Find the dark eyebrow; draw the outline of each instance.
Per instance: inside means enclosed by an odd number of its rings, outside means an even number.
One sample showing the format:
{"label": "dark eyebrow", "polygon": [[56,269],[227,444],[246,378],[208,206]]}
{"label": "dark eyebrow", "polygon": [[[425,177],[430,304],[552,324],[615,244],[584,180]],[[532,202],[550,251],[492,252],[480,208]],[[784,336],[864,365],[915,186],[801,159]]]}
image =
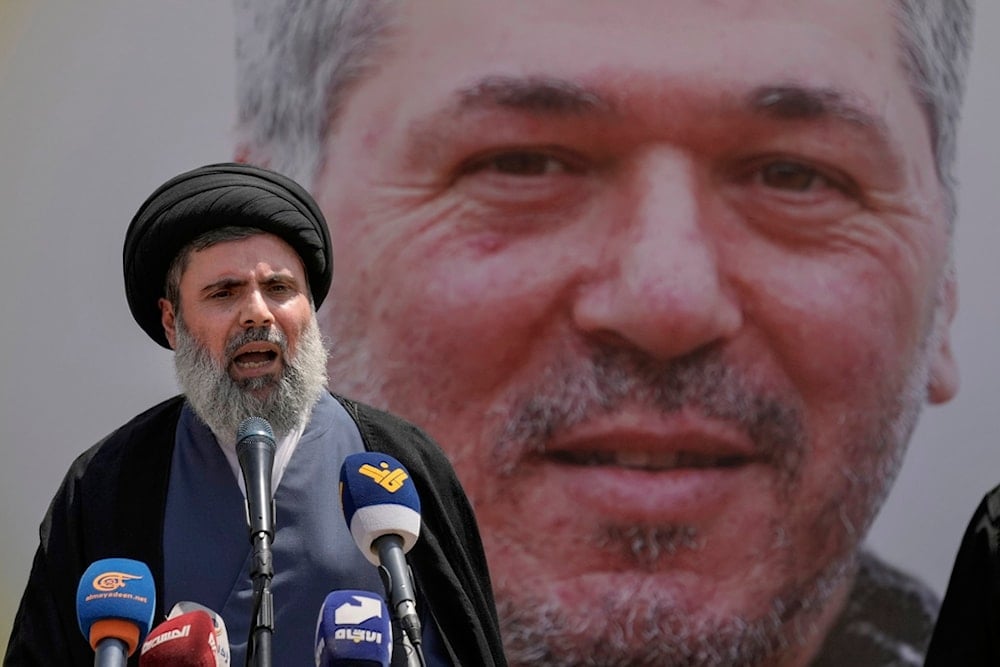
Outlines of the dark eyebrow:
{"label": "dark eyebrow", "polygon": [[752,111],[777,120],[819,120],[830,119],[844,122],[870,135],[882,145],[889,145],[890,132],[883,119],[870,109],[865,102],[837,89],[793,84],[757,87],[747,95],[745,104]]}
{"label": "dark eyebrow", "polygon": [[283,271],[279,271],[271,274],[261,281],[261,283],[268,286],[280,284],[298,287],[299,283],[295,276],[291,272]]}
{"label": "dark eyebrow", "polygon": [[[560,77],[534,76],[487,75],[455,91],[444,106],[427,116],[413,120],[408,131],[413,140],[406,155],[407,162],[419,162],[436,153],[441,143],[454,132],[457,123],[471,112],[509,111],[539,117],[566,118],[592,116],[628,116],[627,102],[593,87]],[[763,120],[833,122],[846,125],[888,158],[898,157],[890,129],[869,100],[841,89],[792,81],[757,86],[746,93],[733,92],[716,101],[723,113],[748,113]],[[663,84],[661,93],[669,93],[669,85]]]}
{"label": "dark eyebrow", "polygon": [[426,116],[411,121],[407,134],[413,138],[404,158],[410,163],[418,163],[435,154],[445,139],[453,133],[457,124],[467,116],[480,112],[505,111],[524,114],[528,116],[564,118],[613,112],[612,104],[594,90],[562,78],[535,76],[488,75],[454,91],[444,106]]}
{"label": "dark eyebrow", "polygon": [[248,282],[242,279],[228,278],[224,278],[203,286],[200,291],[203,294],[207,294],[220,289],[231,289],[243,286]]}
{"label": "dark eyebrow", "polygon": [[[550,77],[520,77],[495,75],[485,77],[467,87],[458,90],[451,111],[456,112],[473,109],[487,109],[497,107],[528,112],[572,115],[590,112],[614,112],[614,104],[596,90],[565,79]],[[745,97],[744,106],[754,112],[784,120],[814,120],[826,117],[835,118],[874,131],[885,132],[886,128],[880,117],[866,109],[864,103],[837,89],[789,83],[757,87]]]}
{"label": "dark eyebrow", "polygon": [[486,77],[467,87],[458,90],[453,111],[498,107],[529,112],[552,114],[579,114],[596,111],[603,112],[611,111],[611,104],[598,93],[593,90],[564,79],[543,77],[517,77],[496,75]]}
{"label": "dark eyebrow", "polygon": [[[222,278],[201,288],[201,293],[207,294],[220,289],[227,289],[240,288],[245,286],[249,283],[246,279],[238,278]],[[278,271],[272,273],[259,282],[267,286],[278,284],[292,285],[298,288],[298,282],[292,273],[285,271]]]}

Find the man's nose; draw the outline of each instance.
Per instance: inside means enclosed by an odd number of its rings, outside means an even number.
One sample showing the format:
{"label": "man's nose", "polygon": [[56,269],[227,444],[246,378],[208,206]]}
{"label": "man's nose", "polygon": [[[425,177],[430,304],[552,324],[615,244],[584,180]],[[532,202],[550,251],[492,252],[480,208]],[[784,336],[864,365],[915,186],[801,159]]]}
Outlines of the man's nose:
{"label": "man's nose", "polygon": [[698,174],[695,162],[684,153],[670,148],[647,152],[623,177],[623,187],[614,190],[608,209],[609,241],[601,255],[600,268],[581,286],[574,305],[573,316],[576,327],[609,343],[630,345],[662,360],[681,356],[731,336],[742,326],[743,314],[732,285],[728,284],[719,255],[721,234],[725,233],[725,225],[713,224],[713,208],[723,205],[712,196],[709,178]]}
{"label": "man's nose", "polygon": [[248,328],[269,326],[273,323],[274,318],[269,305],[260,290],[253,289],[248,291],[246,296],[241,303],[240,321],[242,326]]}

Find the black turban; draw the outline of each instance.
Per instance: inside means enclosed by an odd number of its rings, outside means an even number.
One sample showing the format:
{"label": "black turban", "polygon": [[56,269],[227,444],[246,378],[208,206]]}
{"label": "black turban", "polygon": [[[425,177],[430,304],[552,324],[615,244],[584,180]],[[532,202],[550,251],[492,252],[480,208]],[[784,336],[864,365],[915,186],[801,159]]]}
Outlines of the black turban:
{"label": "black turban", "polygon": [[332,249],[326,222],[315,201],[301,186],[281,174],[251,165],[224,163],[205,166],[176,176],[157,189],[143,204],[133,218],[126,233],[123,255],[126,295],[132,315],[145,332],[162,346],[170,348],[162,326],[158,300],[165,295],[166,274],[172,262],[186,245],[205,232],[228,226],[257,228],[283,239],[298,253],[306,270],[313,302],[318,309],[330,287],[332,278]]}

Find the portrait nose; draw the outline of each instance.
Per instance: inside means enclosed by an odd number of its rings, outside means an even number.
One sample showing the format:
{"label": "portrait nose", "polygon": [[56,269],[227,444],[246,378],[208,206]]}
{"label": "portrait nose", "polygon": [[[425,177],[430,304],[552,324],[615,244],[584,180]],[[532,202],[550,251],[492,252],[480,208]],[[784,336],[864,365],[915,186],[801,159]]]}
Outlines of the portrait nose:
{"label": "portrait nose", "polygon": [[247,328],[260,327],[268,326],[273,323],[274,318],[267,301],[259,290],[254,289],[248,291],[246,297],[241,304],[241,311],[240,315],[241,325]]}
{"label": "portrait nose", "polygon": [[625,177],[625,187],[617,188],[609,212],[610,242],[605,246],[595,278],[582,285],[574,303],[574,324],[589,335],[638,348],[655,358],[668,359],[683,355],[731,336],[741,327],[743,314],[733,289],[728,285],[719,254],[719,226],[711,224],[710,185],[700,180],[693,161],[681,151],[665,149],[645,154]]}

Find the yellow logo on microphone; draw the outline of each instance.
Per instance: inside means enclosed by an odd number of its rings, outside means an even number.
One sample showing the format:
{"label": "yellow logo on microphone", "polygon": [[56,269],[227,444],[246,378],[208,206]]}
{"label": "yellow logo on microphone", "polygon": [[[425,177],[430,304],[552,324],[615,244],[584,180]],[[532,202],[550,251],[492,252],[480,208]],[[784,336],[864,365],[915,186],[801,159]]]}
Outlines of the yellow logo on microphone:
{"label": "yellow logo on microphone", "polygon": [[394,470],[389,470],[389,465],[385,462],[381,462],[378,468],[366,463],[361,466],[358,470],[359,473],[370,478],[382,487],[391,493],[398,491],[409,477],[407,473],[401,467]]}
{"label": "yellow logo on microphone", "polygon": [[120,572],[106,572],[99,575],[94,579],[92,584],[93,588],[100,591],[109,592],[117,590],[126,586],[127,581],[132,580],[141,579],[141,576]]}

